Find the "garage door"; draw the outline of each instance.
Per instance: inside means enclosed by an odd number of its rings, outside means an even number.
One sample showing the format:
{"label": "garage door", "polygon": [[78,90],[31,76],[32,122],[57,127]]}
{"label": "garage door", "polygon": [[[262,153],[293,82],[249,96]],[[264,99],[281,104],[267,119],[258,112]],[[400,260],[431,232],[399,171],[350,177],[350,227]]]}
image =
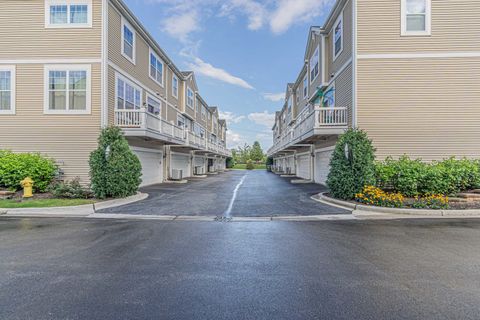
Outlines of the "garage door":
{"label": "garage door", "polygon": [[182,174],[183,178],[189,177],[191,176],[190,169],[189,161],[190,159],[190,155],[179,154],[177,153],[172,153],[171,158],[171,164],[170,166],[173,171],[173,169],[182,170]]}
{"label": "garage door", "polygon": [[[286,172],[289,172],[291,174],[295,174],[295,161],[293,156],[286,158]],[[288,171],[289,170],[291,171]]]}
{"label": "garage door", "polygon": [[205,172],[205,159],[204,157],[196,156],[194,158],[194,167],[201,167],[199,175],[200,174],[204,174]]}
{"label": "garage door", "polygon": [[317,183],[324,184],[325,186],[327,179],[330,169],[330,159],[333,152],[333,150],[329,150],[331,151],[325,151],[317,152],[315,155],[315,182]]}
{"label": "garage door", "polygon": [[163,153],[159,151],[155,150],[149,151],[145,149],[139,150],[132,150],[136,154],[140,161],[142,166],[142,181],[141,186],[150,185],[163,182],[163,167],[162,163]]}
{"label": "garage door", "polygon": [[297,156],[297,170],[296,175],[301,178],[303,179],[307,179],[307,180],[311,179],[311,168],[310,164],[311,158],[310,154],[305,154],[307,155],[303,155]]}

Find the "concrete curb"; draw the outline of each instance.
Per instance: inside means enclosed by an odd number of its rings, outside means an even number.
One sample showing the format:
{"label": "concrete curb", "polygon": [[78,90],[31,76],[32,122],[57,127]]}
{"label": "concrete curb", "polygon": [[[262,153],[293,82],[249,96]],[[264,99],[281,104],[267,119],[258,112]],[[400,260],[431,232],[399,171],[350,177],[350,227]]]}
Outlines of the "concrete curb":
{"label": "concrete curb", "polygon": [[338,206],[351,210],[353,215],[359,216],[376,215],[394,215],[411,216],[434,217],[480,217],[480,209],[454,210],[443,210],[423,209],[401,208],[390,208],[373,206],[369,206],[361,204],[357,204],[332,198],[327,196],[323,192],[311,198],[313,199],[329,205]]}
{"label": "concrete curb", "polygon": [[75,217],[84,217],[92,215],[98,210],[116,207],[136,202],[147,198],[149,194],[137,192],[137,194],[126,198],[110,200],[87,205],[56,207],[34,208],[0,209],[0,214],[7,216],[32,216],[39,217],[43,216],[50,217],[58,216]]}
{"label": "concrete curb", "polygon": [[290,181],[293,184],[308,184],[313,183],[313,180],[298,179],[294,179]]}

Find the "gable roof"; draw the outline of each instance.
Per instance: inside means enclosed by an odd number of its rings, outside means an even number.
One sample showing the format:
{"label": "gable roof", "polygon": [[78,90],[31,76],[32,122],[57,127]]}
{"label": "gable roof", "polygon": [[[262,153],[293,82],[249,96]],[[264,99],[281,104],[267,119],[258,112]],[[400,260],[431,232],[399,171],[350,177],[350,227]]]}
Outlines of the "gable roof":
{"label": "gable roof", "polygon": [[193,84],[195,90],[193,91],[198,91],[198,86],[196,81],[195,74],[193,71],[183,71],[181,72],[185,79],[185,81],[191,80]]}
{"label": "gable roof", "polygon": [[323,29],[319,26],[311,26],[308,33],[307,43],[304,56],[304,61],[306,61],[309,59],[309,55],[310,49],[313,43],[314,37],[315,34],[319,34]]}

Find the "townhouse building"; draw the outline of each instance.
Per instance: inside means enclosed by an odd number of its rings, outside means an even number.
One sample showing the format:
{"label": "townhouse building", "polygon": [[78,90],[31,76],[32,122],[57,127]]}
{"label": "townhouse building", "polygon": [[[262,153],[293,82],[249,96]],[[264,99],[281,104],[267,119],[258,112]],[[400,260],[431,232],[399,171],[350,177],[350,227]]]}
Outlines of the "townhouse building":
{"label": "townhouse building", "polygon": [[361,0],[338,0],[323,26],[310,27],[303,63],[295,83],[287,85],[284,107],[276,114],[273,130],[273,145],[267,153],[274,159],[274,168],[281,172],[288,172],[324,185],[329,172],[329,162],[337,137],[349,127],[364,129],[373,141],[379,161],[389,156],[398,157],[404,154],[427,161],[440,160],[450,156],[474,158],[480,157],[480,26],[480,2],[475,0],[385,0],[381,1]]}
{"label": "townhouse building", "polygon": [[168,179],[202,174],[225,169],[225,160],[230,154],[226,147],[226,122],[218,118],[218,109],[209,107],[199,92],[194,73],[180,70],[121,0],[35,0],[23,1],[3,0],[0,12],[0,149],[9,149],[15,152],[39,152],[55,159],[64,173],[65,179],[80,177],[85,184],[89,179],[89,153],[95,149],[101,128],[112,125],[121,127],[132,149],[141,160],[143,185],[162,182]]}

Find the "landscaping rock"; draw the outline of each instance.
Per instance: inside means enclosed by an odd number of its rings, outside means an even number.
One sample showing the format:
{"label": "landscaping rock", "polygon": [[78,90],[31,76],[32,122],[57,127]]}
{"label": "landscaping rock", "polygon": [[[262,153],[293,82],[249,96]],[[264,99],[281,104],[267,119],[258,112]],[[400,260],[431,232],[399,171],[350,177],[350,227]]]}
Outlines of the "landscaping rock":
{"label": "landscaping rock", "polygon": [[0,198],[1,200],[10,199],[14,197],[15,193],[15,192],[4,190],[0,190]]}
{"label": "landscaping rock", "polygon": [[460,193],[456,195],[460,198],[467,199],[469,201],[475,201],[480,200],[480,194],[478,193]]}

